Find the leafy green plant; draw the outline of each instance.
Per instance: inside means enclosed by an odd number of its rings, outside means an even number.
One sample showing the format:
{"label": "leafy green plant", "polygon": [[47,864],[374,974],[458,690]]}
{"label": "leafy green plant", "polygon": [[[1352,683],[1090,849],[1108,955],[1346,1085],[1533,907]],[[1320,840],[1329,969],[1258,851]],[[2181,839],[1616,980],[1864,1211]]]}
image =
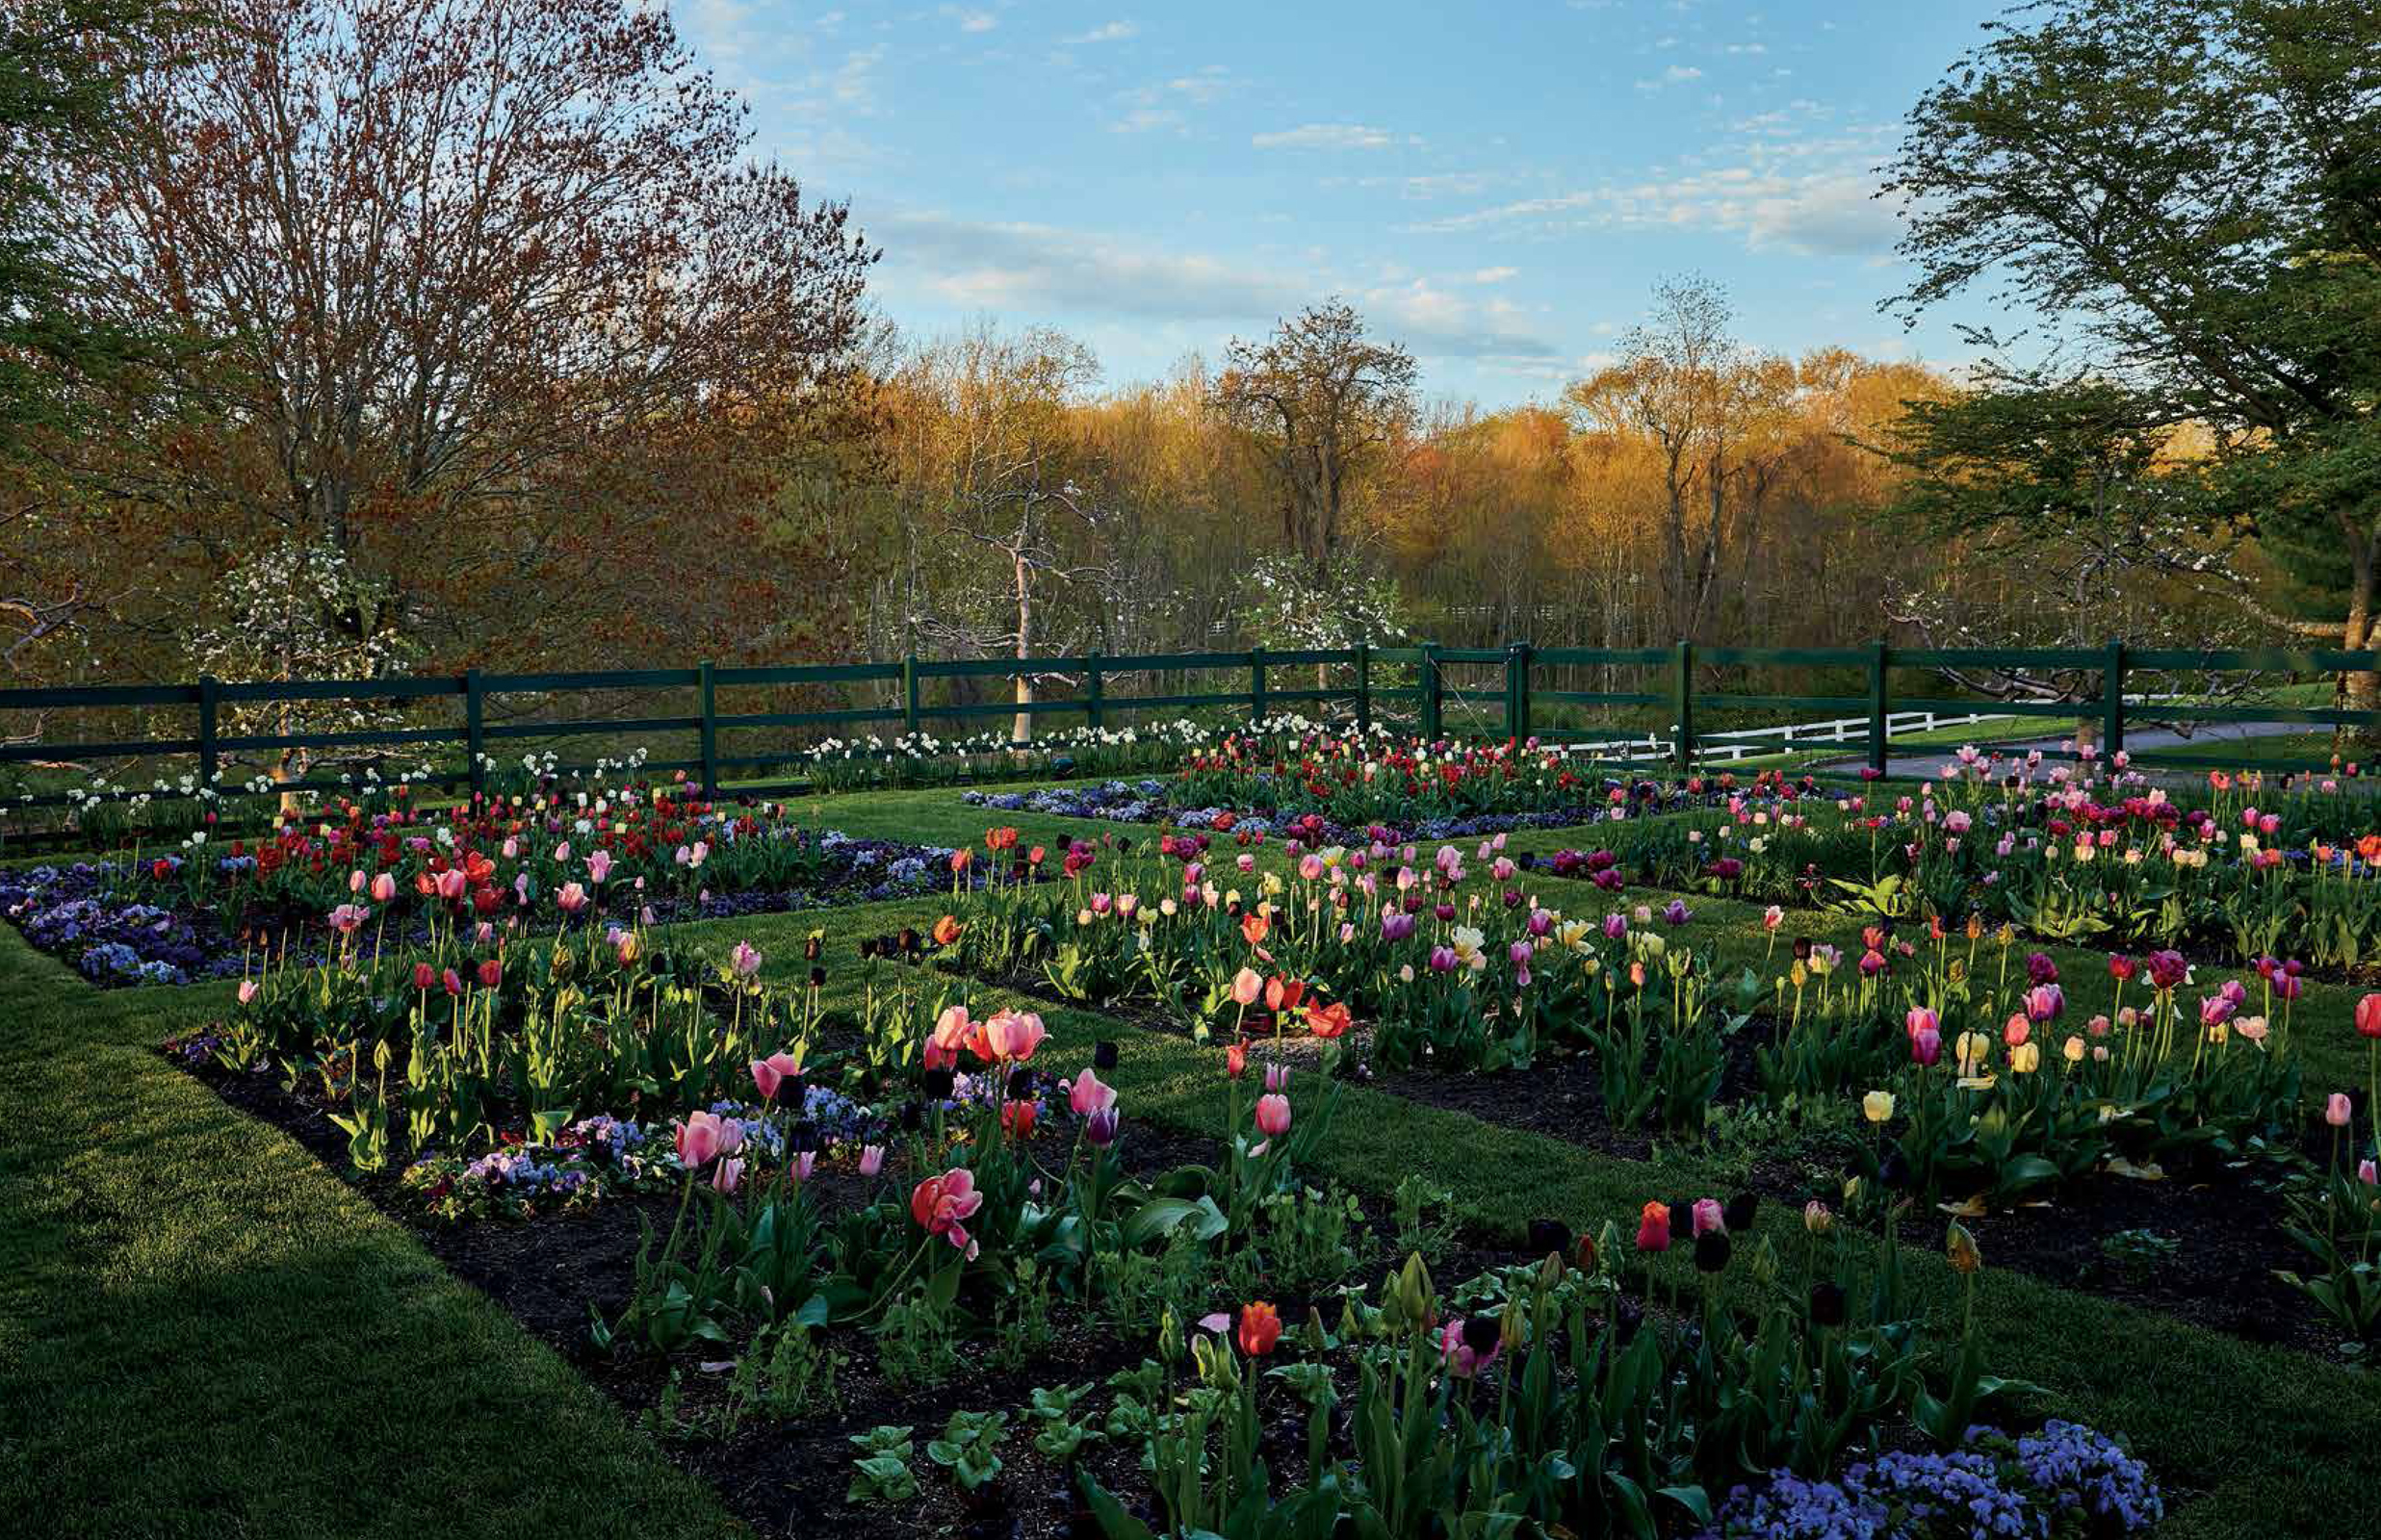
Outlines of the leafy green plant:
{"label": "leafy green plant", "polygon": [[861,1451],[854,1463],[854,1474],[846,1494],[847,1503],[885,1506],[908,1502],[918,1497],[919,1487],[911,1463],[914,1456],[913,1426],[883,1424],[863,1433],[851,1435],[848,1442]]}

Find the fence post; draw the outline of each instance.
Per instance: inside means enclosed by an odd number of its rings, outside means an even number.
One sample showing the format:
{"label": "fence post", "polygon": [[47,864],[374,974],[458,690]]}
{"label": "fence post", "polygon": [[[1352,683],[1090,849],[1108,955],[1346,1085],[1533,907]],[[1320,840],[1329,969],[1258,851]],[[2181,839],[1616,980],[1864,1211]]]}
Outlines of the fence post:
{"label": "fence post", "polygon": [[1508,689],[1507,729],[1509,737],[1517,741],[1529,737],[1531,713],[1530,689],[1530,674],[1533,647],[1527,640],[1509,645],[1506,663]]}
{"label": "fence post", "polygon": [[201,790],[212,789],[220,770],[218,743],[219,730],[220,681],[214,676],[201,674],[198,682],[198,778]]}
{"label": "fence post", "polygon": [[1690,772],[1693,764],[1695,737],[1693,718],[1693,643],[1683,638],[1676,644],[1673,699],[1676,728],[1674,757],[1676,768],[1683,774]]}
{"label": "fence post", "polygon": [[1442,683],[1437,643],[1424,643],[1420,667],[1422,720],[1422,733],[1426,741],[1436,742],[1441,735]]}
{"label": "fence post", "polygon": [[2111,764],[2124,746],[2124,708],[2123,692],[2126,668],[2125,646],[2121,639],[2112,639],[2108,645],[2106,659],[2102,673],[2102,683],[2104,717],[2102,754]]}
{"label": "fence post", "polygon": [[484,796],[486,787],[486,768],[484,751],[484,692],[479,669],[476,666],[468,668],[463,678],[468,784],[475,804]]}
{"label": "fence post", "polygon": [[717,783],[717,740],[714,667],[711,661],[705,660],[699,664],[700,728],[700,755],[703,794],[708,798],[715,795]]}
{"label": "fence post", "polygon": [[1260,644],[1250,649],[1252,721],[1261,723],[1266,719],[1267,671],[1264,654],[1265,651]]}
{"label": "fence post", "polygon": [[1370,648],[1368,643],[1359,641],[1355,647],[1355,664],[1357,725],[1359,736],[1369,736],[1371,727]]}
{"label": "fence post", "polygon": [[1889,728],[1888,673],[1889,652],[1886,642],[1881,639],[1874,642],[1868,663],[1869,705],[1870,714],[1868,755],[1868,767],[1881,777],[1887,768]]}
{"label": "fence post", "polygon": [[1096,650],[1087,654],[1083,694],[1087,724],[1095,732],[1104,728],[1103,689],[1102,680],[1103,654]]}
{"label": "fence post", "polygon": [[914,738],[919,732],[920,684],[918,659],[915,654],[906,654],[901,663],[902,715],[904,736]]}

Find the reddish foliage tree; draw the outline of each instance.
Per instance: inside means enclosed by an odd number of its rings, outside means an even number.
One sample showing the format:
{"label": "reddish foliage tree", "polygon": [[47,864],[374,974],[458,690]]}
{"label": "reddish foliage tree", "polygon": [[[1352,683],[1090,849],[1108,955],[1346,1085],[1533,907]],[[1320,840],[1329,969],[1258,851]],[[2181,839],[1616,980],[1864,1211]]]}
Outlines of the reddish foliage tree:
{"label": "reddish foliage tree", "polygon": [[200,345],[150,377],[103,443],[60,446],[113,500],[149,509],[174,563],[204,578],[278,546],[330,547],[386,587],[422,660],[583,664],[752,654],[794,641],[780,614],[831,612],[801,529],[776,515],[779,475],[825,413],[846,410],[867,249],[841,205],[811,205],[788,171],[750,163],[743,107],[701,69],[660,11],[611,0],[226,0],[221,25],[191,34],[176,63],[136,72],[124,92],[133,152],[87,158],[72,167],[66,231],[94,319],[175,331]]}

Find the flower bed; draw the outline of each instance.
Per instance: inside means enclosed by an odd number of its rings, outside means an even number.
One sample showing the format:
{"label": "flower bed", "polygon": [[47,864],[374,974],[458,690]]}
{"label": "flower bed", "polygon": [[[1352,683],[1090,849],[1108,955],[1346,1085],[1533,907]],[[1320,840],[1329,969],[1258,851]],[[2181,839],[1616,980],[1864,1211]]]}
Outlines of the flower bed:
{"label": "flower bed", "polygon": [[[1592,1065],[1562,1076],[1590,1106],[1567,1114],[1565,1136],[1792,1148],[1797,1175],[1873,1219],[1906,1194],[1980,1215],[2056,1194],[2072,1206],[2108,1182],[2180,1180],[2215,1187],[2228,1206],[2213,1221],[2273,1230],[2272,1185],[2290,1193],[2290,1228],[2320,1270],[2291,1284],[2357,1343],[2381,1330],[2381,1302],[2363,1294],[2381,1235],[2381,1187],[2347,1175],[2335,1136],[2327,1168],[2292,1035],[2343,1029],[2340,1021],[2296,1022],[2297,975],[2276,963],[2258,982],[2194,989],[2190,965],[2174,952],[2110,959],[2115,996],[2109,1012],[2073,1020],[2052,959],[2017,946],[2013,931],[1869,928],[1855,956],[1824,943],[1777,941],[1784,911],[1773,910],[1770,972],[1717,977],[1693,947],[1689,902],[1567,914],[1536,890],[1536,877],[1498,847],[1286,847],[1287,877],[1202,834],[1169,834],[1133,852],[1076,843],[1056,885],[989,888],[963,907],[958,955],[968,968],[1098,1009],[1123,1009],[1241,1051],[1252,1039],[1313,1040],[1365,1072],[1532,1071],[1518,1087],[1463,1103],[1484,1117],[1527,1119],[1541,1064],[1574,1057]],[[2369,1090],[2362,1116],[2341,1091],[2320,1115],[2358,1146],[2376,1130]],[[2373,995],[2353,1025],[2381,1043],[2381,995]]]}
{"label": "flower bed", "polygon": [[1721,799],[1717,808],[1597,831],[1601,852],[1561,854],[1555,870],[1592,859],[1628,882],[1906,919],[1937,916],[1955,927],[1971,915],[2048,940],[2178,950],[2240,962],[2291,956],[2335,976],[2369,973],[2381,959],[2381,825],[2369,797],[2339,781],[2300,781],[2288,789],[2217,774],[2205,795],[2183,799],[2130,773],[2003,765],[1966,750],[1913,792],[1833,791],[1774,780],[1740,788],[1724,776],[1704,783]]}
{"label": "flower bed", "polygon": [[[874,951],[853,1010],[822,1009],[820,980],[764,987],[751,947],[707,958],[638,931],[569,933],[483,954],[459,935],[410,967],[344,948],[320,964],[279,965],[178,1058],[353,1168],[375,1198],[424,1221],[512,1214],[519,1240],[464,1245],[452,1222],[426,1231],[443,1256],[518,1256],[489,1283],[705,1470],[734,1469],[730,1499],[768,1525],[885,1534],[984,1525],[999,1532],[1410,1534],[1509,1524],[1645,1537],[1730,1524],[1758,1498],[1723,1499],[1747,1468],[1773,1472],[1765,1492],[1833,1480],[1856,1506],[1882,1491],[1931,1492],[1925,1448],[2039,1533],[2134,1533],[2156,1519],[2156,1488],[2117,1449],[2063,1424],[1983,1442],[1969,1429],[2016,1415],[2031,1391],[1986,1374],[1979,1339],[1922,1330],[1892,1237],[1809,1221],[1785,1259],[1754,1195],[1657,1203],[1583,1235],[1543,1219],[1518,1248],[1462,1241],[1426,1182],[1364,1201],[1314,1178],[1342,1093],[1337,1077],[1226,1060],[1222,1128],[1187,1142],[1140,1127],[1109,1083],[1127,1048],[1108,1043],[1061,1078],[1039,1016],[981,1003],[921,961],[960,942],[945,925],[939,941]],[[588,1286],[576,1313],[550,1300],[557,1273]],[[1979,1257],[1954,1229],[1952,1264],[1972,1272]],[[2111,1491],[2130,1506],[2080,1507]]]}
{"label": "flower bed", "polygon": [[0,911],[39,948],[60,956],[99,985],[179,984],[240,974],[259,954],[295,948],[314,956],[356,934],[384,948],[422,947],[456,926],[510,935],[560,921],[635,920],[647,925],[919,896],[980,874],[954,871],[952,849],[855,836],[802,822],[782,804],[708,804],[674,790],[624,786],[606,793],[533,796],[427,814],[344,804],[334,819],[285,827],[264,842],[191,840],[174,854],[0,871]]}

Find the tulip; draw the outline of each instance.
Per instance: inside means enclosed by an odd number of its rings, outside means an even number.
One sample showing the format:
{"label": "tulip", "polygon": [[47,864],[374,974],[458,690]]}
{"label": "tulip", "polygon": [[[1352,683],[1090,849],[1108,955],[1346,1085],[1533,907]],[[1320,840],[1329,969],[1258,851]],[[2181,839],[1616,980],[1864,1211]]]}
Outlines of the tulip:
{"label": "tulip", "polygon": [[1936,1012],[1922,1006],[1913,1008],[1905,1014],[1905,1027],[1910,1037],[1915,1040],[1921,1032],[1939,1032],[1939,1018]]}
{"label": "tulip", "polygon": [[2381,1185],[2381,1168],[2377,1168],[2375,1159],[2367,1158],[2359,1162],[2358,1175],[2359,1181],[2368,1186]]}
{"label": "tulip", "polygon": [[1115,1106],[1117,1092],[1115,1089],[1100,1081],[1093,1069],[1085,1068],[1068,1086],[1070,1107],[1077,1116],[1085,1117]]}
{"label": "tulip", "polygon": [[374,902],[385,905],[393,901],[398,891],[394,876],[387,872],[381,872],[373,879],[370,891]]}
{"label": "tulip", "polygon": [[1642,1252],[1665,1252],[1670,1245],[1669,1217],[1669,1206],[1657,1200],[1646,1202],[1641,1213],[1641,1224],[1635,1244]]}
{"label": "tulip", "polygon": [[1725,1228],[1722,1205],[1715,1198],[1707,1197],[1695,1201],[1691,1210],[1693,1234],[1697,1238]]}
{"label": "tulip", "polygon": [[417,991],[426,992],[433,987],[437,980],[436,970],[427,962],[417,962],[413,969],[413,984]]}
{"label": "tulip", "polygon": [[2357,1033],[2367,1039],[2381,1040],[2381,993],[2367,993],[2361,997],[2354,1009],[2354,1022]]}
{"label": "tulip", "polygon": [[747,979],[756,974],[763,962],[763,954],[746,940],[739,940],[731,951],[730,958],[732,970],[738,978]]}
{"label": "tulip", "polygon": [[723,1194],[732,1194],[737,1191],[744,1170],[745,1163],[740,1159],[721,1159],[714,1168],[711,1185]]}
{"label": "tulip", "polygon": [[1251,968],[1242,967],[1234,977],[1231,988],[1231,996],[1238,1005],[1244,1008],[1254,1005],[1265,992],[1266,985],[1263,977]]}
{"label": "tulip", "polygon": [[859,1173],[865,1177],[874,1177],[880,1173],[886,1157],[886,1148],[879,1144],[864,1145],[858,1164]]}
{"label": "tulip", "polygon": [[1946,1237],[1946,1258],[1954,1270],[1964,1274],[1972,1274],[1980,1268],[1982,1259],[1974,1237],[1961,1222],[1954,1220],[1950,1224]]}
{"label": "tulip", "polygon": [[1238,1340],[1242,1350],[1253,1357],[1267,1356],[1274,1348],[1281,1333],[1282,1327],[1278,1312],[1272,1304],[1262,1301],[1252,1301],[1242,1308],[1239,1322]]}
{"label": "tulip", "polygon": [[1873,1123],[1881,1124],[1890,1120],[1894,1114],[1896,1102],[1893,1093],[1880,1090],[1873,1090],[1864,1096],[1862,1102],[1862,1112],[1867,1120]]}
{"label": "tulip", "polygon": [[238,988],[237,994],[239,1003],[244,1006],[250,1004],[259,992],[259,987],[254,980],[244,979]]}
{"label": "tulip", "polygon": [[1352,1014],[1344,1002],[1334,1001],[1320,1009],[1309,1007],[1307,1016],[1308,1029],[1313,1036],[1327,1040],[1334,1040],[1344,1035],[1354,1024]]}
{"label": "tulip", "polygon": [[1807,1232],[1815,1236],[1826,1234],[1832,1228],[1833,1219],[1830,1209],[1822,1201],[1815,1198],[1806,1202],[1803,1212],[1803,1221]]}
{"label": "tulip", "polygon": [[799,1059],[781,1050],[763,1060],[751,1062],[748,1067],[763,1104],[773,1102],[785,1080],[798,1077],[801,1071]]}
{"label": "tulip", "polygon": [[1258,1098],[1255,1111],[1255,1120],[1258,1129],[1269,1141],[1284,1134],[1290,1129],[1292,1118],[1290,1103],[1284,1094],[1267,1093]]}
{"label": "tulip", "polygon": [[1910,1040],[1911,1052],[1914,1062],[1923,1066],[1931,1067],[1939,1062],[1942,1040],[1939,1033],[1930,1025],[1913,1035]]}
{"label": "tulip", "polygon": [[1247,1053],[1245,1045],[1239,1042],[1233,1042],[1227,1047],[1227,1069],[1228,1077],[1234,1080],[1240,1079],[1245,1073],[1247,1065]]}
{"label": "tulip", "polygon": [[1442,1361],[1451,1376],[1461,1379],[1469,1379],[1494,1360],[1501,1348],[1501,1332],[1493,1317],[1481,1316],[1470,1318],[1451,1318],[1441,1331],[1440,1344]]}
{"label": "tulip", "polygon": [[1268,1063],[1264,1069],[1264,1089],[1266,1092],[1285,1093],[1290,1078],[1291,1071],[1288,1065],[1277,1063]]}
{"label": "tulip", "polygon": [[996,1014],[983,1024],[983,1036],[995,1059],[1022,1064],[1029,1061],[1047,1036],[1046,1027],[1036,1013],[1004,1011]]}
{"label": "tulip", "polygon": [[981,1206],[983,1195],[974,1190],[973,1172],[963,1167],[956,1167],[944,1173],[921,1181],[914,1190],[911,1204],[914,1219],[931,1235],[944,1236],[953,1247],[974,1254],[975,1247],[962,1222],[974,1215]]}
{"label": "tulip", "polygon": [[[676,1126],[675,1148],[681,1164],[691,1170],[704,1166],[727,1148],[728,1132],[734,1125],[706,1111],[695,1111]],[[740,1146],[740,1129],[738,1142]]]}
{"label": "tulip", "polygon": [[495,988],[501,984],[503,972],[501,961],[494,959],[486,959],[479,963],[477,970],[477,980],[480,987],[487,988]]}

